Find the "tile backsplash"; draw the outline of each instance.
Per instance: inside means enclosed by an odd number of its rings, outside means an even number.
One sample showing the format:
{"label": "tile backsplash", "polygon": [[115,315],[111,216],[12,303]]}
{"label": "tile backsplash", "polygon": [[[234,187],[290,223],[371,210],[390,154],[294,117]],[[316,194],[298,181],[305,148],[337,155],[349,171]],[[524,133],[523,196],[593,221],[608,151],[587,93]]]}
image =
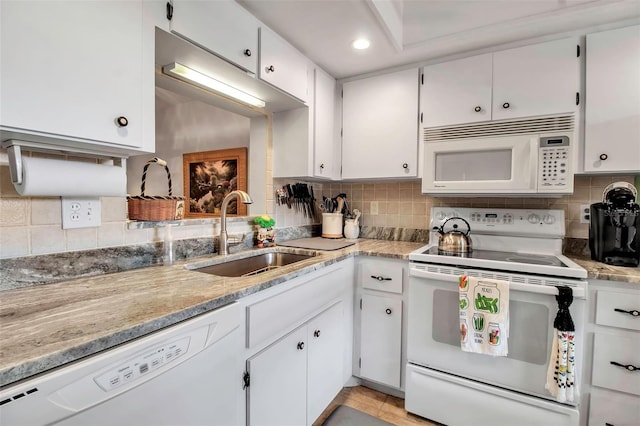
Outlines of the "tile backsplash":
{"label": "tile backsplash", "polygon": [[[579,205],[601,201],[603,188],[611,182],[621,180],[633,183],[634,176],[576,176],[574,195],[555,198],[474,198],[432,197],[421,194],[420,181],[349,183],[308,183],[314,186],[315,197],[322,200],[322,195],[331,197],[343,192],[347,194],[351,209],[357,208],[362,212],[361,225],[372,227],[427,229],[429,220],[429,214],[431,206],[537,208],[563,209],[566,213],[567,237],[588,239],[588,225],[579,223]],[[61,198],[20,197],[15,191],[10,181],[8,167],[0,166],[0,258],[7,258],[109,247],[116,247],[160,241],[163,236],[163,228],[139,229],[130,229],[126,220],[126,201],[124,197],[102,197],[102,225],[97,228],[63,230],[61,226]],[[275,218],[277,228],[312,224],[313,220],[304,217],[303,212],[283,205],[269,205],[266,211]],[[200,224],[192,226],[175,227],[172,234],[175,239],[210,237],[219,233],[219,224]],[[252,228],[246,223],[230,223],[230,232],[249,232]],[[266,185],[270,190],[296,181],[280,179],[273,179],[273,185]],[[273,204],[274,198],[271,194],[267,199]]]}
{"label": "tile backsplash", "polygon": [[421,181],[401,182],[334,183],[324,184],[322,195],[333,197],[340,193],[346,193],[351,209],[357,208],[362,212],[361,223],[367,226],[424,229],[428,227],[431,206],[469,207],[559,209],[565,211],[566,237],[588,239],[588,224],[580,224],[580,205],[594,203],[602,200],[603,189],[609,184],[616,181],[634,182],[634,176],[575,176],[574,194],[555,198],[497,197],[480,197],[476,198],[458,197],[432,197],[421,194]]}

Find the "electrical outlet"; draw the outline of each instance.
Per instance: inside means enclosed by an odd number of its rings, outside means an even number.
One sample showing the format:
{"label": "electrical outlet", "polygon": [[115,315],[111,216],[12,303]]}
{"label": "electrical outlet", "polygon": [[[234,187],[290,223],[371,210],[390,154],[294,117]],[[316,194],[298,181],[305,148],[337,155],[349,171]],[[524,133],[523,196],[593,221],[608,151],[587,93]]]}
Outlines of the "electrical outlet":
{"label": "electrical outlet", "polygon": [[588,224],[590,221],[590,205],[588,204],[581,204],[580,207],[580,223],[583,224]]}
{"label": "electrical outlet", "polygon": [[370,206],[370,214],[373,215],[378,215],[379,205],[378,201],[371,201]]}
{"label": "electrical outlet", "polygon": [[62,197],[62,229],[97,227],[101,226],[101,204],[99,198],[68,198]]}

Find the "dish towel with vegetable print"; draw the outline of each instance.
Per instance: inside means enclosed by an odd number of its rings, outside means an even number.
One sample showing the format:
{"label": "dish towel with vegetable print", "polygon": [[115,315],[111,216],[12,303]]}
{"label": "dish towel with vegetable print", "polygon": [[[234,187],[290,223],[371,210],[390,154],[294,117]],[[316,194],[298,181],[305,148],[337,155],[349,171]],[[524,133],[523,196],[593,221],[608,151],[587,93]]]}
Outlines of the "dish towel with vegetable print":
{"label": "dish towel with vegetable print", "polygon": [[464,276],[460,276],[459,281],[460,333],[461,341],[461,349],[466,352],[471,352],[496,356],[507,356],[508,352],[509,318],[509,281]]}
{"label": "dish towel with vegetable print", "polygon": [[569,307],[573,300],[572,288],[565,286],[558,286],[558,294],[556,298],[558,305],[558,311],[554,321],[554,334],[545,388],[549,391],[551,395],[556,397],[557,401],[562,403],[567,402],[578,402],[579,396],[577,381],[577,367],[575,363],[575,327],[570,314]]}

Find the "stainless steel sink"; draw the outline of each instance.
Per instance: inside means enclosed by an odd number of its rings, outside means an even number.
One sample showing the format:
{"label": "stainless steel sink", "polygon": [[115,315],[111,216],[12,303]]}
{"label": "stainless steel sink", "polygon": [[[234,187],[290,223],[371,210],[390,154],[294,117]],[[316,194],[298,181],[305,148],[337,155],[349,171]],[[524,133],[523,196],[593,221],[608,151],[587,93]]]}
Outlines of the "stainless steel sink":
{"label": "stainless steel sink", "polygon": [[188,268],[195,271],[219,276],[230,277],[239,277],[255,275],[262,273],[287,265],[311,258],[314,255],[297,254],[278,252],[271,252],[240,259],[198,268]]}

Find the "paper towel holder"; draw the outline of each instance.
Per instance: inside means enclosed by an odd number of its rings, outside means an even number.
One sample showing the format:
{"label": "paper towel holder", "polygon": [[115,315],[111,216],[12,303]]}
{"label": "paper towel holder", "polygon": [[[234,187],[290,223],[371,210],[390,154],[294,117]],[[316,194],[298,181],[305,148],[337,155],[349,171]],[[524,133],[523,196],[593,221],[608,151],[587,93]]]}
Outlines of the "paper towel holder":
{"label": "paper towel holder", "polygon": [[112,161],[115,167],[125,167],[126,159],[118,157],[98,151],[72,148],[63,150],[59,149],[54,149],[49,145],[42,143],[28,141],[12,140],[7,140],[2,143],[2,147],[7,150],[11,180],[14,185],[19,185],[23,183],[23,171],[22,150],[33,152],[41,152],[50,154],[79,156],[93,158],[97,160]]}

